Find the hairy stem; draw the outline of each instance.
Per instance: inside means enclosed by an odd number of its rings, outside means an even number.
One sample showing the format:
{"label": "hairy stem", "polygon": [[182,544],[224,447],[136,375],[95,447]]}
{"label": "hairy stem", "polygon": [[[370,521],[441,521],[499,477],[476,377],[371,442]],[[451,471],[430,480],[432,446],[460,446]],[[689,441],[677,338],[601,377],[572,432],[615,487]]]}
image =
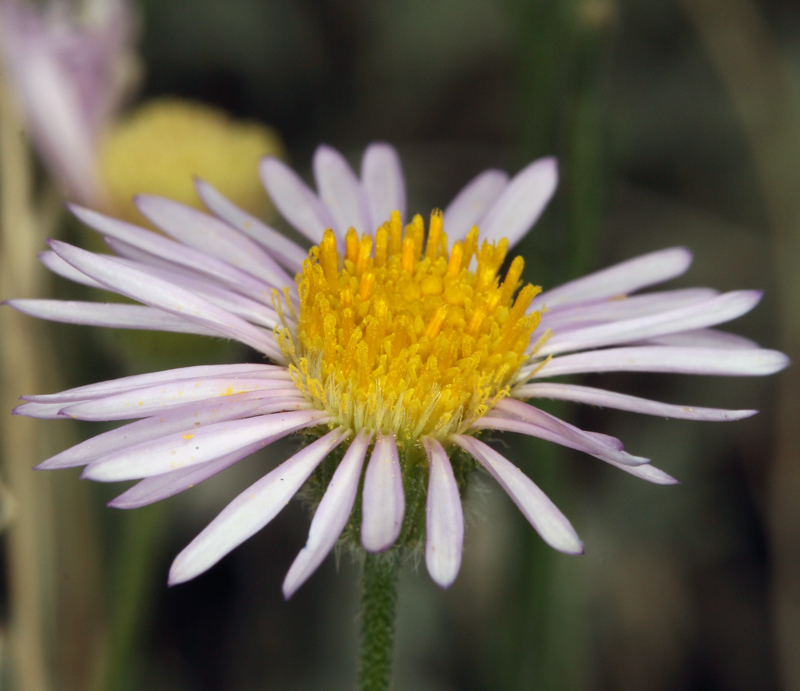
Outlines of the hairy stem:
{"label": "hairy stem", "polygon": [[395,549],[385,554],[367,554],[364,561],[362,575],[361,633],[358,690],[363,691],[387,691],[390,685],[394,638],[397,594],[397,579],[399,556]]}

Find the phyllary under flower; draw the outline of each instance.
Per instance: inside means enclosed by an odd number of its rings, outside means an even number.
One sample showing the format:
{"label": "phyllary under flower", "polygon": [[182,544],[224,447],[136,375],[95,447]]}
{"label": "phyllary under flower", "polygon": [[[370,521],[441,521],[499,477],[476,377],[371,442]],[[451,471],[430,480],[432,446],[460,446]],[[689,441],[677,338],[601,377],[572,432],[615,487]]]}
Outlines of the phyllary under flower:
{"label": "phyllary under flower", "polygon": [[97,255],[58,241],[40,256],[45,266],[65,278],[132,298],[142,305],[28,300],[9,300],[12,307],[36,317],[99,326],[183,332],[237,339],[272,361],[187,368],[124,378],[48,395],[27,396],[15,413],[34,417],[91,420],[137,420],[66,450],[41,464],[40,469],[86,466],[82,476],[99,481],[140,480],[109,504],[119,508],[139,507],[184,491],[280,438],[302,431],[309,443],[238,496],[177,556],[170,573],[171,584],[193,579],[267,524],[306,483],[318,493],[308,540],[290,568],[282,589],[289,598],[326,557],[342,534],[371,553],[424,541],[427,568],[436,583],[447,588],[460,568],[464,529],[461,497],[473,470],[482,465],[499,483],[549,545],[570,554],[584,549],[569,521],[528,477],[480,438],[486,429],[536,436],[587,453],[637,477],[662,485],[677,481],[642,458],[627,453],[618,439],[576,428],[523,401],[543,397],[668,417],[709,421],[739,420],[756,412],[671,405],[589,387],[549,381],[566,374],[629,371],[741,376],[772,374],[789,364],[784,355],[713,327],[751,311],[762,295],[756,291],[719,292],[702,288],[632,294],[685,273],[692,259],[687,249],[673,248],[642,256],[547,291],[521,281],[524,261],[518,256],[500,273],[508,253],[542,214],[558,183],[554,159],[536,160],[511,179],[499,169],[482,172],[441,212],[432,212],[427,228],[419,215],[406,222],[406,192],[400,161],[392,146],[373,143],[364,154],[359,178],[337,151],[322,145],[312,160],[317,194],[277,158],[265,158],[260,166],[261,179],[280,213],[314,245],[308,251],[232,204],[202,180],[196,188],[210,215],[158,196],[138,196],[137,207],[165,236],[73,205],[76,217],[102,234],[113,254]]}

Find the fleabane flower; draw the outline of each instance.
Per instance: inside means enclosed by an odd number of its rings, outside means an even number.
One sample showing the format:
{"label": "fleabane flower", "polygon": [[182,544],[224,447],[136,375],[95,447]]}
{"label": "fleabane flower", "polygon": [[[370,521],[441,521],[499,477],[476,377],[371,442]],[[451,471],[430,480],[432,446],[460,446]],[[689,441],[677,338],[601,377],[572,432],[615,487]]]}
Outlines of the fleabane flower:
{"label": "fleabane flower", "polygon": [[510,250],[539,217],[557,186],[557,166],[552,158],[535,161],[511,179],[500,170],[480,174],[441,212],[405,219],[405,185],[398,156],[388,144],[372,144],[364,154],[359,178],[338,151],[320,146],[313,159],[316,193],[277,158],[261,162],[261,178],[279,212],[314,245],[307,251],[237,207],[208,184],[198,181],[196,189],[211,215],[161,197],[138,196],[136,207],[164,236],[74,205],[73,214],[103,235],[114,255],[96,255],[57,241],[40,258],[53,272],[87,285],[117,292],[142,305],[24,300],[8,301],[17,310],[42,318],[101,326],[186,332],[237,339],[271,361],[187,368],[124,378],[48,395],[28,396],[15,412],[32,417],[135,421],[70,448],[39,465],[43,469],[86,466],[82,476],[101,481],[140,480],[109,504],[119,508],[139,507],[184,491],[280,438],[300,432],[307,444],[234,499],[177,557],[170,572],[171,584],[193,579],[267,524],[303,486],[315,509],[307,542],[290,568],[282,589],[287,598],[311,575],[339,540],[375,552],[424,544],[428,573],[443,588],[452,584],[460,567],[464,530],[462,499],[475,468],[482,467],[500,484],[547,543],[566,553],[582,553],[583,545],[568,520],[526,475],[480,438],[488,431],[526,434],[580,450],[650,483],[673,484],[675,480],[607,435],[581,430],[524,401],[543,397],[668,417],[712,421],[741,420],[756,411],[708,409],[668,404],[550,379],[587,372],[634,371],[741,376],[772,374],[789,364],[784,355],[713,327],[747,313],[761,299],[759,291],[718,292],[703,288],[633,294],[685,273],[692,259],[687,249],[673,248],[636,258],[545,292],[523,281],[523,259],[508,260]]}

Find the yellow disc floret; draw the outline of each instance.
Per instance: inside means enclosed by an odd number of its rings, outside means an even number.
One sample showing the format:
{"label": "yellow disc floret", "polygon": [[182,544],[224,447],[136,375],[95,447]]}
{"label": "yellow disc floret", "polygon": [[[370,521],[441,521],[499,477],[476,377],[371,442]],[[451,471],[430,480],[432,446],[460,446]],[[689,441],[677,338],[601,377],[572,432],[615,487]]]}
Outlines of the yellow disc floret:
{"label": "yellow disc floret", "polygon": [[[338,252],[335,234],[329,229],[318,247],[313,247],[298,276],[300,307],[295,323],[275,331],[298,387],[318,406],[352,429],[393,431],[400,442],[408,443],[425,434],[441,438],[466,429],[508,393],[508,385],[526,358],[532,333],[539,322],[539,312],[525,313],[540,289],[528,284],[517,293],[524,263],[519,256],[512,262],[504,281],[497,276],[508,249],[508,241],[479,243],[477,227],[449,249],[441,211],[432,213],[426,243],[423,219],[418,215],[403,229],[398,212],[372,236],[349,229],[344,242],[344,257]],[[469,269],[473,257],[477,260],[474,272]]]}

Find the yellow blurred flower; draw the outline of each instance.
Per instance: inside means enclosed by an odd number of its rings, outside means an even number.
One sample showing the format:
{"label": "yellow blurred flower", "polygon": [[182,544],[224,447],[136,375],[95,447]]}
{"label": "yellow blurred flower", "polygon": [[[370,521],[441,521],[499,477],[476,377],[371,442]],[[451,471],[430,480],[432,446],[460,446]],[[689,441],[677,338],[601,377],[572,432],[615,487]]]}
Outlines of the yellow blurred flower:
{"label": "yellow blurred flower", "polygon": [[284,158],[284,149],[279,136],[274,130],[256,122],[236,120],[222,110],[203,104],[170,98],[150,101],[113,125],[100,145],[100,165],[102,177],[116,212],[141,225],[143,218],[131,203],[134,194],[147,193],[165,196],[196,207],[201,206],[193,185],[193,178],[198,177],[210,183],[233,202],[256,216],[263,217],[271,213],[272,207],[255,172],[260,158],[266,155]]}

